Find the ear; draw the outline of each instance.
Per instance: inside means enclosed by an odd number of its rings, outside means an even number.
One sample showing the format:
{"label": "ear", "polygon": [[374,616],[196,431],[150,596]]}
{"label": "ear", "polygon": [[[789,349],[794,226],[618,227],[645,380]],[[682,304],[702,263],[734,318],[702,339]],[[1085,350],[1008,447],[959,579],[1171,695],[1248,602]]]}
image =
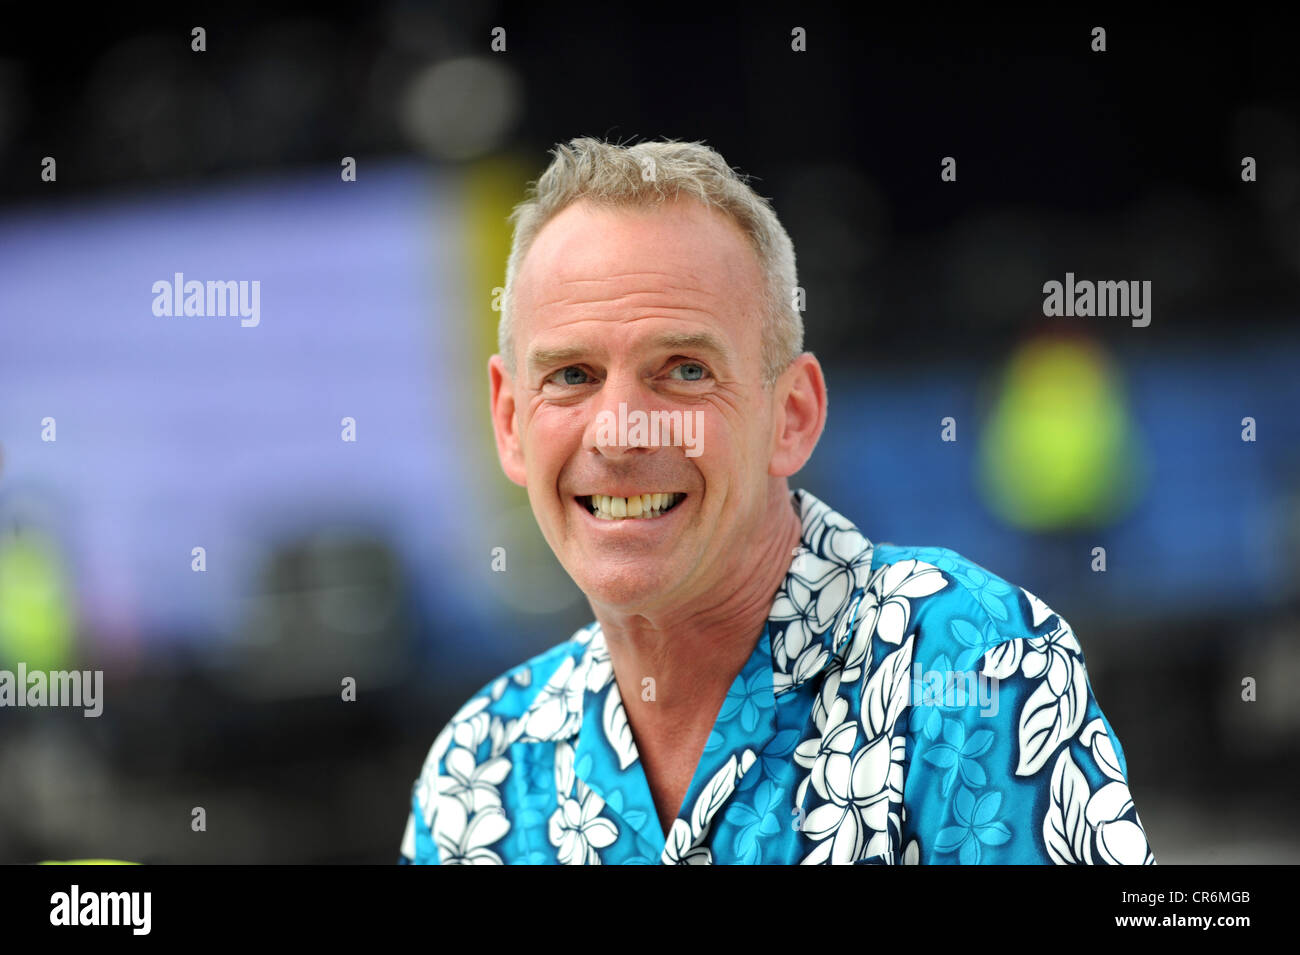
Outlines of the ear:
{"label": "ear", "polygon": [[811,455],[823,431],[827,413],[827,395],[824,377],[819,362],[809,351],[795,359],[773,386],[775,406],[773,440],[769,471],[772,476],[789,477],[800,470]]}
{"label": "ear", "polygon": [[526,486],[526,471],[516,415],[516,404],[513,390],[514,383],[506,368],[500,355],[493,355],[488,362],[490,389],[490,407],[498,456],[506,476],[517,485]]}

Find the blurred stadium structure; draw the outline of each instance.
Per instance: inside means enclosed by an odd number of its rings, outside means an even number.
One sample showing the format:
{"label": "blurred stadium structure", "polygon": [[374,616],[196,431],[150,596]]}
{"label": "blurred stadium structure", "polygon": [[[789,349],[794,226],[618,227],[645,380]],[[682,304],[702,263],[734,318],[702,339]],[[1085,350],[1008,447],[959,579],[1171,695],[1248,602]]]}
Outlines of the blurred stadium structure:
{"label": "blurred stadium structure", "polygon": [[[537,533],[525,496],[501,475],[491,443],[485,375],[509,236],[504,218],[555,143],[579,135],[704,139],[758,180],[794,238],[807,299],[807,344],[828,367],[831,420],[816,456],[796,483],[837,506],[874,541],[949,546],[1046,599],[1079,633],[1099,700],[1126,748],[1132,788],[1158,862],[1299,862],[1300,585],[1300,85],[1287,39],[1262,26],[1112,27],[1112,53],[1089,54],[1082,25],[934,24],[861,36],[801,10],[811,52],[790,54],[788,15],[644,23],[642,8],[545,14],[517,2],[467,10],[391,2],[328,20],[310,8],[188,19],[114,9],[70,32],[49,21],[5,33],[0,57],[0,664],[104,669],[106,708],[98,720],[74,711],[0,709],[0,863],[100,856],[150,862],[394,862],[414,777],[437,730],[472,690],[588,621],[590,612]],[[1067,272],[1153,282],[1153,321],[1043,318],[1041,284]],[[155,317],[151,284],[179,272],[201,280],[260,280],[262,320]],[[958,183],[939,182],[939,158],[959,159]],[[190,832],[191,807],[206,807],[209,832]],[[190,51],[190,27],[206,26],[207,53]],[[1259,182],[1239,180],[1244,155],[1257,157]],[[358,702],[340,702],[342,677],[357,679]],[[1241,702],[1242,678],[1258,679],[1258,703]],[[57,158],[57,182],[40,181],[42,157]],[[357,158],[357,182],[340,181],[343,156]],[[356,419],[357,442],[339,441],[343,417]],[[507,51],[488,48],[496,25],[507,28]],[[492,548],[505,547],[507,573],[491,571]],[[1258,440],[1241,441],[1242,418],[1256,419]],[[191,571],[193,547],[206,548],[206,572]],[[1093,548],[1106,548],[1107,572],[1093,572]],[[57,442],[41,440],[45,417],[57,420]],[[958,440],[938,440],[951,416]]]}

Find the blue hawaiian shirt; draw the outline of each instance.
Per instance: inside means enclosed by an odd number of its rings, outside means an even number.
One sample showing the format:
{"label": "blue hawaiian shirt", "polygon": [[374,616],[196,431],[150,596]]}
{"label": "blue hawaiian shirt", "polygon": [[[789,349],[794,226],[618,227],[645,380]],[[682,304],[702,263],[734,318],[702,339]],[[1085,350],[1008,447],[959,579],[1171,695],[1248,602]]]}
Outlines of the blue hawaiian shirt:
{"label": "blue hawaiian shirt", "polygon": [[399,860],[404,863],[647,864],[757,863],[964,864],[1150,864],[1155,861],[1131,797],[1123,749],[1093,695],[1079,642],[1067,622],[1037,598],[947,549],[874,545],[841,515],[801,489],[791,495],[802,520],[801,540],[756,645],[725,699],[681,807],[668,832],[662,831],[598,623],[502,675],[470,699],[438,734],[415,785]]}

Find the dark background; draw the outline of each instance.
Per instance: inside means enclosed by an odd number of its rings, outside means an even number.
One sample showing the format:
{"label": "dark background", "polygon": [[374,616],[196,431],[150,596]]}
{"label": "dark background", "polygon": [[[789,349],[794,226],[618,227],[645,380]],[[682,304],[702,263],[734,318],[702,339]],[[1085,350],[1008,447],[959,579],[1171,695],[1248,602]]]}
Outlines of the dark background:
{"label": "dark background", "polygon": [[[102,857],[148,862],[395,862],[414,777],[437,730],[472,691],[590,619],[493,458],[482,367],[495,345],[490,289],[504,280],[506,214],[557,142],[575,137],[704,139],[755,180],[793,237],[807,299],[806,344],[827,367],[831,421],[816,456],[798,480],[880,542],[947,545],[1036,593],[1072,622],[1086,652],[1093,689],[1126,750],[1132,791],[1158,862],[1298,862],[1300,675],[1300,86],[1294,29],[1246,16],[1180,23],[857,20],[803,3],[705,14],[694,8],[376,3],[329,15],[309,4],[189,13],[158,6],[37,14],[6,7],[0,70],[0,668],[43,651],[61,666],[104,669],[106,712],[0,710],[0,862]],[[199,278],[264,278],[263,327],[170,324],[149,314],[149,283],[180,270]],[[1066,275],[1153,282],[1153,320],[1045,318],[1042,284]],[[339,459],[338,418],[364,404],[362,457]],[[189,574],[190,546],[218,539],[202,584]],[[358,676],[358,702],[339,701],[339,674]],[[59,415],[58,444],[38,440],[43,415]],[[358,158],[358,182],[339,183],[342,156]],[[490,572],[491,547],[506,546],[508,573]],[[58,182],[41,182],[41,157],[57,157]],[[207,808],[208,832],[190,831],[191,807]],[[939,181],[943,156],[957,157],[958,181]],[[190,51],[190,28],[206,27],[207,52]],[[807,53],[790,51],[792,27],[807,28]],[[1257,159],[1258,182],[1241,181],[1241,157]],[[1107,52],[1089,49],[1095,25],[1107,27]],[[940,419],[952,416],[959,440],[940,442]],[[1241,701],[1243,678],[1258,679],[1258,702]],[[1256,418],[1258,441],[1241,441],[1243,417]],[[1092,571],[1094,547],[1107,548],[1107,572]],[[489,49],[495,26],[506,28],[506,52]]]}

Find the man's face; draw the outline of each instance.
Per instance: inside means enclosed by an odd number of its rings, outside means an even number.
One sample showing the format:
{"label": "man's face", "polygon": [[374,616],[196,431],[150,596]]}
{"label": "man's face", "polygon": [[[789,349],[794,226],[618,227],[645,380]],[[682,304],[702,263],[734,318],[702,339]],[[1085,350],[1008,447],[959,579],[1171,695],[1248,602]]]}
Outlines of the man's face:
{"label": "man's face", "polygon": [[[647,209],[613,209],[582,201],[569,206],[543,227],[523,262],[515,289],[515,376],[506,376],[498,358],[493,365],[494,414],[503,464],[510,479],[525,485],[541,530],[563,566],[593,603],[631,614],[687,605],[723,585],[771,516],[773,397],[761,382],[762,275],[752,246],[731,219],[689,199]],[[599,424],[619,421],[621,403],[625,420],[635,422],[638,412],[676,412],[696,426],[696,449],[640,438],[631,428],[625,438]],[[604,496],[627,500],[643,494],[677,495],[675,504],[651,497],[651,516],[608,518],[593,512]]]}

